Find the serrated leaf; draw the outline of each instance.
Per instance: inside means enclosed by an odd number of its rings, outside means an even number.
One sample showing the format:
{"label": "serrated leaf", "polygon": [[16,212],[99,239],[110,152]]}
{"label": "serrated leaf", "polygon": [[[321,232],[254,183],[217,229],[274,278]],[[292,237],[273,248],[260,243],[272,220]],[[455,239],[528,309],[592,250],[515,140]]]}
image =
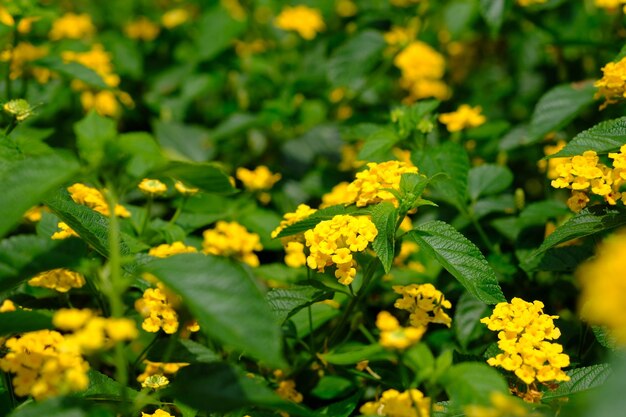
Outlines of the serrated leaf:
{"label": "serrated leaf", "polygon": [[480,0],[480,12],[490,28],[492,34],[497,34],[499,31],[505,18],[506,14],[510,9],[513,3],[511,0]]}
{"label": "serrated leaf", "polygon": [[385,46],[385,42],[379,31],[369,30],[365,30],[349,39],[342,45],[337,48],[327,64],[327,70],[328,78],[332,85],[337,86],[349,86],[357,80],[367,74],[381,58],[381,52]]}
{"label": "serrated leaf", "polygon": [[75,159],[67,154],[59,153],[51,153],[32,157],[12,162],[6,171],[0,173],[0,182],[3,187],[3,197],[0,206],[0,237],[5,235],[10,229],[22,219],[22,215],[30,208],[41,202],[52,192],[71,178],[78,172],[79,166]]}
{"label": "serrated leaf", "polygon": [[508,188],[513,183],[513,174],[509,169],[503,166],[491,164],[484,164],[470,169],[468,175],[468,191],[472,200],[476,200],[481,196],[496,194]]}
{"label": "serrated leaf", "polygon": [[508,385],[500,373],[493,368],[483,363],[465,362],[451,367],[444,375],[442,379],[442,383],[451,401],[457,406],[463,406],[471,404],[485,405],[486,406],[491,405],[490,396],[492,392],[499,392],[508,395],[509,393]]}
{"label": "serrated leaf", "polygon": [[541,140],[547,134],[558,130],[565,126],[594,101],[594,94],[596,89],[591,81],[574,84],[567,84],[556,86],[541,97],[534,110],[529,127],[529,139],[526,143],[532,143]]}
{"label": "serrated leaf", "polygon": [[565,373],[570,376],[570,380],[562,383],[554,390],[549,390],[544,392],[542,398],[542,402],[547,402],[556,398],[565,397],[583,391],[595,388],[603,385],[612,373],[611,365],[606,364],[599,364],[570,370]]}
{"label": "serrated leaf", "polygon": [[564,157],[570,157],[578,155],[582,155],[585,151],[591,150],[595,151],[599,154],[605,154],[611,151],[618,150],[622,145],[626,144],[626,116],[616,119],[602,122],[576,135],[565,147],[555,154],[549,156],[549,158]]}
{"label": "serrated leaf", "polygon": [[[467,193],[468,175],[470,164],[468,154],[462,146],[453,142],[447,142],[442,145],[430,149],[424,156],[418,165],[421,171],[425,173],[428,177],[433,177],[431,181],[433,194],[432,198],[436,200],[435,196],[457,207],[465,207],[468,197]],[[443,172],[445,175],[436,175]]]}
{"label": "serrated leaf", "polygon": [[247,355],[265,362],[272,366],[281,366],[283,362],[281,351],[282,343],[280,329],[263,295],[247,271],[240,264],[226,258],[199,254],[184,254],[167,258],[153,260],[142,266],[142,270],[149,272],[182,297],[184,303],[198,321],[203,332],[226,345],[235,348]]}
{"label": "serrated leaf", "polygon": [[389,273],[394,260],[395,248],[395,239],[396,225],[398,218],[398,214],[397,210],[391,202],[383,202],[373,207],[371,211],[372,220],[378,231],[378,233],[373,242],[372,246],[383,266],[385,273]]}
{"label": "serrated leaf", "polygon": [[469,293],[478,299],[488,304],[494,304],[506,301],[497,280],[495,273],[478,248],[453,227],[443,221],[430,221],[419,226],[415,229],[407,233],[407,237],[415,241],[419,246],[437,259],[439,263],[463,285]]}
{"label": "serrated leaf", "polygon": [[280,288],[271,289],[266,295],[266,299],[272,312],[280,324],[300,310],[314,303],[330,298],[332,294],[313,287],[300,285],[284,289]]}
{"label": "serrated leaf", "polygon": [[615,337],[613,336],[608,328],[601,326],[591,326],[593,332],[599,344],[608,349],[613,350],[618,349],[619,345]]}
{"label": "serrated leaf", "polygon": [[280,238],[300,233],[313,228],[322,221],[326,220],[330,220],[337,215],[353,215],[357,213],[362,214],[368,213],[366,209],[359,209],[354,206],[335,205],[317,211],[308,217],[283,229],[276,237]]}
{"label": "serrated leaf", "polygon": [[547,250],[570,240],[587,236],[626,224],[626,211],[622,208],[612,208],[601,206],[593,206],[584,209],[569,219],[546,238],[539,248],[530,255],[527,260],[522,263],[522,267],[526,270],[532,270],[532,266]]}
{"label": "serrated leaf", "polygon": [[93,166],[98,166],[104,157],[106,143],[113,140],[117,134],[115,122],[108,118],[101,116],[92,109],[83,119],[74,124],[74,131],[76,135],[78,152],[81,158]]}
{"label": "serrated leaf", "polygon": [[45,329],[53,329],[52,320],[52,314],[44,311],[37,311],[18,310],[10,312],[0,313],[0,337],[20,333]]}
{"label": "serrated leaf", "polygon": [[176,179],[181,180],[184,184],[199,188],[203,191],[210,193],[227,194],[234,192],[235,190],[231,183],[227,174],[215,164],[209,163],[196,163],[176,161],[171,163],[157,173],[160,175],[170,176]]}

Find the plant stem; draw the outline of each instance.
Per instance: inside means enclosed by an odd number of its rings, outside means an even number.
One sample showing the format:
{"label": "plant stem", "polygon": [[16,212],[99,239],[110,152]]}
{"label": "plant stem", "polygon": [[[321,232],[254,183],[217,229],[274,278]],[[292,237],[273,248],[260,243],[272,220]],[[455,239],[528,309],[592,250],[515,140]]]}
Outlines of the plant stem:
{"label": "plant stem", "polygon": [[153,202],[153,199],[151,195],[148,198],[146,205],[146,213],[141,226],[140,232],[140,236],[143,236],[146,230],[151,214]]}

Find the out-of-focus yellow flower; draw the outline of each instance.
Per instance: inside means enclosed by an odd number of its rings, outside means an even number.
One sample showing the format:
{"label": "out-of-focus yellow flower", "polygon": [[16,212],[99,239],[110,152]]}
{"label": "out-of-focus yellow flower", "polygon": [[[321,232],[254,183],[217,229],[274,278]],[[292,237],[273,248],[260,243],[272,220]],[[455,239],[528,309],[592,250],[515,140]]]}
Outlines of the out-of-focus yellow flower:
{"label": "out-of-focus yellow flower", "polygon": [[138,187],[143,193],[152,196],[157,196],[165,194],[167,191],[167,186],[162,182],[156,179],[151,179],[145,178],[139,183]]}
{"label": "out-of-focus yellow flower", "polygon": [[386,43],[391,46],[398,46],[402,47],[408,44],[414,40],[417,33],[416,27],[412,26],[403,27],[397,26],[393,26],[390,31],[386,32],[383,36]]}
{"label": "out-of-focus yellow flower", "polygon": [[8,114],[13,117],[16,121],[21,122],[25,120],[34,114],[34,110],[31,106],[26,100],[22,99],[14,99],[5,103],[2,108]]}
{"label": "out-of-focus yellow flower", "polygon": [[198,188],[190,187],[187,186],[180,181],[176,181],[175,184],[175,189],[180,193],[184,195],[189,195],[187,196],[195,195],[199,190]]}
{"label": "out-of-focus yellow flower", "polygon": [[430,323],[439,323],[451,327],[451,317],[443,310],[451,308],[450,300],[446,300],[444,294],[436,289],[432,284],[411,284],[406,286],[394,286],[393,288],[396,293],[403,297],[395,301],[394,307],[410,312],[410,322],[413,327],[422,327],[426,326]]}
{"label": "out-of-focus yellow flower", "polygon": [[416,389],[400,392],[394,389],[390,389],[383,392],[379,400],[365,403],[359,410],[362,415],[374,416],[397,417],[430,417],[431,401],[430,397],[424,397],[423,393]]}
{"label": "out-of-focus yellow flower", "polygon": [[254,251],[261,251],[263,247],[260,242],[260,237],[258,234],[249,232],[245,227],[235,222],[218,221],[213,229],[208,229],[203,232],[203,252],[208,254],[233,257],[253,267],[259,266],[259,260]]}
{"label": "out-of-focus yellow flower", "polygon": [[426,43],[419,41],[413,41],[400,52],[394,59],[394,65],[399,68],[402,74],[400,85],[409,91],[412,99],[417,99],[433,97],[443,100],[449,96],[449,89],[441,79],[445,71],[445,61],[443,56]]}
{"label": "out-of-focus yellow flower", "polygon": [[[104,48],[101,44],[94,44],[90,50],[85,52],[65,51],[60,54],[65,62],[77,62],[95,71],[109,87],[117,87],[120,82],[119,76],[114,73],[114,70],[111,56]],[[73,81],[72,86],[75,90],[84,90],[86,86],[82,83]]]}
{"label": "out-of-focus yellow flower", "polygon": [[23,215],[24,219],[34,223],[38,222],[41,220],[43,212],[45,211],[49,211],[49,209],[45,206],[36,206],[31,208]]}
{"label": "out-of-focus yellow flower", "polygon": [[56,225],[60,230],[55,232],[51,237],[51,239],[56,240],[61,240],[66,239],[72,237],[79,237],[79,235],[64,222],[60,222]]}
{"label": "out-of-focus yellow flower", "polygon": [[480,113],[482,110],[480,106],[472,107],[463,103],[456,111],[448,113],[444,113],[439,116],[439,121],[444,124],[449,132],[457,132],[469,128],[480,126],[486,122],[486,117]]}
{"label": "out-of-focus yellow flower", "polygon": [[324,208],[335,205],[344,204],[350,204],[353,202],[353,198],[350,198],[350,193],[349,195],[348,190],[349,182],[341,182],[333,187],[330,192],[327,193],[322,196],[322,201],[319,207]]}
{"label": "out-of-focus yellow flower", "polygon": [[238,0],[220,0],[221,5],[225,9],[233,19],[242,21],[246,19],[247,14],[244,8]]}
{"label": "out-of-focus yellow flower", "polygon": [[85,279],[82,274],[63,268],[52,269],[38,274],[27,282],[31,286],[47,288],[55,290],[64,293],[73,288],[80,288],[85,285]]}
{"label": "out-of-focus yellow flower", "polygon": [[[538,167],[541,172],[546,172],[546,177],[551,180],[558,178],[558,174],[557,167],[560,165],[571,161],[571,158],[566,157],[562,158],[552,158],[547,160],[543,159],[537,162]],[[556,144],[552,145],[548,145],[544,146],[544,155],[549,156],[555,154],[564,148],[567,143],[563,140],[559,140]]]}
{"label": "out-of-focus yellow flower", "polygon": [[344,17],[350,17],[356,15],[358,11],[358,8],[356,4],[353,0],[335,0],[335,10],[339,16]]}
{"label": "out-of-focus yellow flower", "polygon": [[275,19],[275,26],[281,29],[289,31],[295,31],[303,38],[307,40],[313,40],[317,34],[325,29],[325,24],[319,10],[302,5],[301,5],[291,7],[287,5]]}
{"label": "out-of-focus yellow flower", "polygon": [[154,413],[150,414],[142,412],[142,413],[141,417],[175,417],[163,410],[159,409],[156,409]]}
{"label": "out-of-focus yellow flower", "polygon": [[[44,46],[36,46],[28,42],[19,42],[15,48],[5,50],[0,53],[0,61],[6,62],[10,62],[10,75],[11,79],[15,79],[23,77],[25,74],[32,73],[34,76],[34,68],[30,64],[31,62],[48,55],[48,48]],[[43,71],[47,72],[49,77],[50,71],[43,68],[39,68],[41,77]]]}
{"label": "out-of-focus yellow flower", "polygon": [[[93,210],[106,216],[110,215],[109,207],[102,192],[96,189],[81,183],[76,183],[67,188],[73,201],[79,204],[85,205]],[[130,213],[124,206],[117,204],[115,208],[115,215],[119,217],[126,218],[130,217]]]}
{"label": "out-of-focus yellow flower", "polygon": [[167,11],[162,15],[161,20],[162,25],[167,29],[171,29],[181,25],[188,21],[190,17],[190,13],[186,9],[180,8],[176,8]]}
{"label": "out-of-focus yellow flower", "polygon": [[141,16],[135,20],[127,23],[124,27],[124,32],[129,38],[134,39],[145,41],[151,41],[155,39],[158,35],[160,31],[160,27],[145,16]]}
{"label": "out-of-focus yellow flower", "polygon": [[402,327],[396,318],[387,311],[383,311],[378,314],[376,321],[376,325],[380,332],[380,345],[387,349],[404,350],[418,342],[426,331],[426,326],[414,327]]}
{"label": "out-of-focus yellow flower", "polygon": [[236,176],[243,184],[246,189],[252,191],[258,191],[271,189],[273,185],[281,179],[281,174],[277,173],[272,173],[269,168],[263,165],[261,165],[252,170],[241,167],[237,169]]}
{"label": "out-of-focus yellow flower", "polygon": [[526,7],[534,5],[546,3],[548,1],[546,0],[516,0],[518,5],[523,6],[521,7]]}
{"label": "out-of-focus yellow flower", "polygon": [[81,14],[67,13],[54,21],[51,29],[49,33],[49,38],[54,41],[62,39],[81,39],[90,37],[95,34],[96,30],[91,18],[88,14]]}
{"label": "out-of-focus yellow flower", "polygon": [[283,380],[279,382],[279,386],[275,391],[282,399],[293,402],[297,403],[301,403],[303,401],[303,397],[301,393],[296,390],[296,386],[295,381],[290,379],[286,379],[288,380]]}
{"label": "out-of-focus yellow flower", "polygon": [[188,253],[196,253],[197,249],[192,246],[186,246],[182,241],[178,241],[171,244],[164,244],[154,247],[149,250],[149,255],[156,257],[163,258],[179,254]]}
{"label": "out-of-focus yellow flower", "polygon": [[[40,19],[36,16],[30,16],[28,17],[22,17],[19,21],[17,29],[20,34],[26,34],[30,32],[32,28],[32,23]],[[11,27],[15,26],[15,20],[9,12],[6,7],[0,6],[0,24]]]}
{"label": "out-of-focus yellow flower", "polygon": [[151,376],[158,375],[173,375],[177,373],[181,368],[189,365],[189,363],[173,363],[153,362],[148,360],[144,360],[144,364],[146,365],[144,372],[137,377],[137,381],[142,383]]}
{"label": "out-of-focus yellow flower", "polygon": [[9,299],[5,299],[0,305],[0,313],[4,313],[9,312],[16,311],[16,307],[14,303]]}
{"label": "out-of-focus yellow flower", "polygon": [[81,103],[85,111],[94,110],[102,116],[116,117],[121,112],[121,108],[116,98],[115,93],[109,90],[103,90],[98,92],[86,91],[82,91],[80,98]]}

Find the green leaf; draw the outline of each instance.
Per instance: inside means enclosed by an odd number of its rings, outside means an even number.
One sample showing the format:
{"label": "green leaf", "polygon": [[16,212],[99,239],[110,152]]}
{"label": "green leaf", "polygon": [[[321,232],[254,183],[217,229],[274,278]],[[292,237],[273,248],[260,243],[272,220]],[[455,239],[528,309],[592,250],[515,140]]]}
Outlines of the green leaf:
{"label": "green leaf", "polygon": [[567,375],[570,376],[570,380],[562,383],[554,390],[544,391],[542,398],[542,402],[547,402],[556,398],[564,397],[601,386],[607,381],[612,372],[611,366],[607,364],[599,364],[586,367],[583,367],[567,371]]}
{"label": "green leaf", "polygon": [[263,295],[247,271],[240,264],[225,258],[199,254],[184,254],[162,259],[156,259],[144,265],[142,269],[154,275],[166,285],[181,296],[184,303],[198,321],[203,331],[211,337],[252,357],[263,361],[272,366],[281,366],[283,362],[281,351],[282,343],[280,329]]}
{"label": "green leaf", "polygon": [[104,417],[115,417],[116,414],[113,411],[98,407],[96,404],[86,402],[85,400],[74,397],[58,397],[39,402],[24,402],[7,417]]}
{"label": "green leaf", "polygon": [[565,147],[555,154],[549,156],[548,158],[565,157],[570,157],[578,155],[582,155],[585,151],[591,150],[595,151],[599,154],[605,154],[609,152],[618,150],[622,145],[626,144],[626,116],[621,118],[605,121],[598,124],[576,135]]}
{"label": "green leaf", "polygon": [[104,81],[100,75],[92,69],[85,66],[77,62],[65,62],[59,57],[49,56],[36,61],[36,64],[47,68],[62,75],[63,75],[72,80],[77,79],[93,87],[100,89],[108,89],[109,87]]}
{"label": "green leaf", "polygon": [[311,394],[319,398],[326,400],[330,400],[345,395],[346,393],[354,390],[353,384],[351,380],[335,375],[329,375],[321,377],[316,386],[311,390]]}
{"label": "green leaf", "polygon": [[529,139],[526,143],[532,143],[543,139],[545,135],[551,132],[557,131],[569,123],[588,106],[594,102],[594,94],[596,89],[591,81],[575,84],[567,84],[556,86],[541,97],[534,110],[529,127]]}
{"label": "green leaf", "polygon": [[437,221],[430,221],[419,226],[414,230],[407,233],[408,237],[416,242],[423,249],[435,257],[442,266],[450,273],[476,298],[488,304],[494,304],[506,301],[497,280],[495,273],[478,248],[453,227],[445,222]]}
{"label": "green leaf", "polygon": [[92,109],[83,119],[73,125],[76,136],[78,152],[81,158],[92,166],[96,166],[100,164],[105,155],[105,148],[107,143],[112,141],[117,135],[116,125],[114,121],[108,118],[101,116]]}
{"label": "green leaf", "polygon": [[358,208],[354,206],[335,205],[317,211],[310,216],[283,229],[276,237],[280,238],[300,233],[313,228],[322,221],[330,220],[337,215],[347,215],[364,214],[368,212],[367,210]]}
{"label": "green leaf", "polygon": [[426,343],[418,343],[407,350],[404,354],[404,359],[408,367],[410,367],[416,374],[417,380],[421,382],[429,378],[433,373],[435,369],[435,358],[431,351]]}
{"label": "green leaf", "polygon": [[356,408],[359,403],[362,396],[362,392],[357,392],[349,397],[343,400],[329,405],[321,409],[317,409],[316,412],[319,416],[340,417],[349,417],[353,412]]}
{"label": "green leaf", "polygon": [[569,219],[546,238],[539,248],[532,253],[528,257],[522,264],[522,268],[528,271],[533,269],[533,267],[547,250],[570,240],[587,236],[614,228],[626,224],[626,210],[622,208],[613,208],[601,206],[593,206],[584,209]]}
{"label": "green leaf", "polygon": [[[87,389],[76,394],[76,396],[83,398],[87,398],[91,400],[102,400],[121,399],[123,386],[118,382],[96,370],[91,369],[88,371],[89,385]],[[138,394],[138,392],[130,388],[126,387],[125,390],[128,399],[134,399]]]}
{"label": "green leaf", "polygon": [[381,53],[386,44],[380,32],[368,29],[347,40],[344,44],[338,47],[335,51],[327,64],[328,78],[332,85],[337,86],[350,86],[370,72],[381,58]]}
{"label": "green leaf", "polygon": [[599,344],[606,348],[611,350],[615,350],[619,348],[617,341],[608,328],[601,326],[591,326],[593,332]]}
{"label": "green leaf", "polygon": [[480,166],[474,167],[469,170],[468,179],[468,191],[472,200],[475,200],[482,196],[496,194],[508,188],[513,183],[513,174],[509,169],[503,166],[491,164],[485,164]]}
{"label": "green leaf", "polygon": [[147,359],[156,362],[160,362],[169,350],[169,362],[197,363],[208,363],[220,361],[220,356],[209,348],[201,344],[188,339],[179,339],[174,343],[174,347],[170,349],[170,345],[171,339],[159,339],[147,353]]}
{"label": "green leaf", "polygon": [[73,157],[63,153],[54,153],[36,156],[12,162],[5,172],[0,173],[0,182],[3,187],[3,198],[0,207],[0,237],[5,235],[16,224],[22,219],[22,215],[30,208],[43,201],[49,194],[74,176],[78,172],[79,166]]}
{"label": "green leaf", "polygon": [[455,314],[452,323],[457,338],[461,346],[466,349],[472,339],[472,336],[477,328],[481,326],[480,319],[486,311],[487,307],[485,303],[470,296],[467,293],[462,295],[456,305]]}
{"label": "green leaf", "polygon": [[48,312],[38,311],[17,310],[10,312],[0,313],[0,337],[20,333],[45,329],[53,329],[52,320],[52,314]]}
{"label": "green leaf", "polygon": [[158,171],[167,164],[167,160],[162,153],[160,148],[154,138],[148,132],[130,132],[128,133],[120,134],[116,141],[114,149],[117,155],[121,156],[124,161],[125,170],[128,175],[135,179],[145,178],[150,171]]}
{"label": "green leaf", "polygon": [[496,34],[499,32],[507,13],[513,4],[512,0],[480,0],[480,11],[483,17],[490,28],[492,34]]}
{"label": "green leaf", "polygon": [[313,287],[298,285],[287,289],[279,288],[271,289],[266,295],[266,299],[272,312],[278,321],[281,324],[298,311],[314,303],[327,299],[332,298],[332,294]]}
{"label": "green leaf", "polygon": [[465,362],[451,367],[444,375],[442,379],[442,384],[450,399],[457,406],[463,406],[471,404],[484,405],[486,406],[491,405],[490,396],[492,392],[498,392],[508,395],[509,393],[508,385],[500,373],[486,364],[474,362]]}
{"label": "green leaf", "polygon": [[205,162],[212,154],[211,144],[209,140],[209,133],[208,129],[198,126],[181,124],[171,121],[166,122],[158,120],[154,122],[153,128],[157,139],[164,151],[171,159],[178,160],[189,160],[197,162]]}
{"label": "green leaf", "polygon": [[327,362],[336,365],[352,365],[365,360],[373,360],[382,359],[389,356],[389,353],[385,351],[380,344],[374,344],[372,345],[359,345],[347,347],[343,347],[341,351],[334,351],[319,355]]}
{"label": "green leaf", "polygon": [[[432,187],[432,199],[439,198],[459,208],[465,208],[468,197],[467,193],[468,175],[470,168],[469,156],[462,146],[453,142],[447,142],[442,145],[430,149],[425,154],[418,165],[423,172],[429,177],[432,177],[431,181]],[[436,175],[442,173],[446,175]]]}
{"label": "green leaf", "polygon": [[264,250],[282,250],[283,247],[280,241],[271,238],[271,232],[279,225],[281,218],[274,211],[254,206],[256,207],[251,210],[245,210],[235,216],[235,220],[245,227],[251,232],[257,233],[260,237],[261,243]]}
{"label": "green leaf", "polygon": [[158,172],[159,175],[170,176],[181,181],[186,185],[199,188],[203,191],[210,193],[228,194],[234,192],[235,190],[230,182],[229,177],[226,173],[215,164],[209,163],[202,163],[180,162],[172,162],[166,167]]}
{"label": "green leaf", "polygon": [[357,160],[370,161],[378,160],[385,157],[387,154],[400,139],[397,133],[391,128],[385,127],[378,130],[366,138],[362,147],[358,153]]}
{"label": "green leaf", "polygon": [[239,36],[246,28],[246,21],[234,20],[224,8],[217,6],[208,10],[203,14],[198,23],[198,29],[196,38],[194,51],[198,60],[203,61],[207,61],[212,59],[226,49],[231,46],[233,40]]}
{"label": "green leaf", "polygon": [[383,266],[385,273],[389,273],[394,260],[395,248],[395,239],[396,225],[398,218],[398,214],[397,210],[391,202],[384,202],[374,206],[371,211],[372,220],[378,231],[378,233],[373,242],[372,246]]}

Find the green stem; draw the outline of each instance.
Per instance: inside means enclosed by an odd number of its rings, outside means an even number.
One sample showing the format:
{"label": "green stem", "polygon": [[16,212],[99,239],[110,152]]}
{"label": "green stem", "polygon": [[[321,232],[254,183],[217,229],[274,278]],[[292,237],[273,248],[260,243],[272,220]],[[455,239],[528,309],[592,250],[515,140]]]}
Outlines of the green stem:
{"label": "green stem", "polygon": [[175,224],[176,221],[184,209],[185,206],[188,199],[187,196],[184,196],[182,201],[179,207],[178,206],[174,214],[171,219],[170,218],[169,224]]}
{"label": "green stem", "polygon": [[310,333],[309,334],[310,341],[309,344],[310,352],[312,357],[315,357],[316,351],[316,349],[314,339],[313,317],[312,316],[312,306],[309,304],[307,308],[308,312],[308,320]]}
{"label": "green stem", "polygon": [[150,195],[148,198],[146,205],[146,213],[144,218],[142,224],[140,231],[140,236],[143,236],[146,230],[151,214],[153,202],[153,197]]}

